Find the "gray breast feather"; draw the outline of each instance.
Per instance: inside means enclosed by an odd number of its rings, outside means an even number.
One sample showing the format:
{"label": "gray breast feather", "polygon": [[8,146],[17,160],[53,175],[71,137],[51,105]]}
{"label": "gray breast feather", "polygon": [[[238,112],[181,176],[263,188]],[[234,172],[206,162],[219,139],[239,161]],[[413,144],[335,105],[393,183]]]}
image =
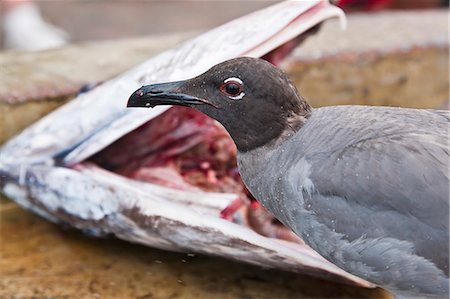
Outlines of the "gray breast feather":
{"label": "gray breast feather", "polygon": [[396,292],[404,290],[406,295],[420,293],[438,296],[448,294],[449,206],[449,156],[448,133],[450,115],[448,111],[441,111],[358,106],[339,106],[315,109],[303,127],[293,136],[280,144],[262,147],[239,155],[241,174],[250,190],[275,216],[305,239],[307,243],[325,257],[344,269]]}

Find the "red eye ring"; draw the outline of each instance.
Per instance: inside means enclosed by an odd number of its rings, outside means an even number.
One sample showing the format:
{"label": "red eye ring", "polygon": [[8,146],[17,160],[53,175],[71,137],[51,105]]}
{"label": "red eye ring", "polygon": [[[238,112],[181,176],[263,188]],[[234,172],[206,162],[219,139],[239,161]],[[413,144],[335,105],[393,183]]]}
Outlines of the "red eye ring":
{"label": "red eye ring", "polygon": [[242,85],[240,82],[232,80],[231,80],[222,84],[219,89],[220,89],[221,92],[228,96],[232,97],[237,96],[242,93],[243,89]]}

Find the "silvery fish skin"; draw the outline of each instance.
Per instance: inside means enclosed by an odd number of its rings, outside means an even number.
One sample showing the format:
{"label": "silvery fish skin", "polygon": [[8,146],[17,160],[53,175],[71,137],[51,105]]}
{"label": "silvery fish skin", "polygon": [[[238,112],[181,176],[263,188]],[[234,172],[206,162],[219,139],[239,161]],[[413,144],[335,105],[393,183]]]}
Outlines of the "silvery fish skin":
{"label": "silvery fish skin", "polygon": [[325,260],[307,246],[264,237],[247,228],[220,218],[218,213],[237,197],[233,194],[180,191],[152,184],[139,182],[117,175],[92,165],[80,163],[122,136],[159,115],[170,107],[159,107],[145,111],[125,109],[127,98],[139,86],[158,82],[182,80],[200,74],[219,62],[239,56],[260,57],[297,36],[328,18],[339,16],[344,23],[343,13],[337,8],[324,1],[288,1],[280,3],[228,23],[186,42],[180,46],[160,54],[126,73],[82,95],[42,119],[8,142],[0,151],[0,171],[2,192],[24,207],[56,223],[65,223],[95,235],[112,234],[122,239],[166,250],[192,252],[220,256],[262,266],[306,273],[371,287],[369,283],[345,272]]}

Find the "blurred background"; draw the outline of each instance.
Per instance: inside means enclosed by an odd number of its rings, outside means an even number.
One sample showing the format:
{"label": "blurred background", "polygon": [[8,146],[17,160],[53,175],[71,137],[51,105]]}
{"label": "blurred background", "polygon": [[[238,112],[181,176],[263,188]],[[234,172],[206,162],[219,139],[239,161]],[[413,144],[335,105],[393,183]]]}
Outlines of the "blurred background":
{"label": "blurred background", "polygon": [[[235,1],[231,6],[229,1],[174,1],[142,0],[138,1],[114,0],[4,0],[0,3],[1,23],[1,34],[0,45],[4,48],[19,48],[23,47],[40,48],[39,44],[24,46],[8,43],[8,39],[15,39],[8,36],[14,34],[26,34],[18,32],[17,28],[4,28],[7,22],[15,22],[16,27],[25,26],[27,21],[35,30],[28,34],[39,35],[38,29],[44,31],[48,28],[48,34],[53,34],[74,43],[89,41],[142,36],[153,34],[159,34],[183,31],[203,30],[217,26],[227,21],[272,4],[278,1],[265,0],[261,1]],[[348,12],[363,11],[378,11],[390,9],[398,10],[403,9],[427,9],[448,6],[448,1],[444,0],[334,0],[333,2],[343,8]],[[33,18],[40,19],[49,26],[36,26],[40,20],[29,20]],[[11,15],[17,15],[18,20],[11,21]],[[29,10],[26,12],[16,13],[21,10]],[[56,28],[61,29],[65,32],[59,32]],[[27,44],[24,38],[21,43]]]}
{"label": "blurred background", "polygon": [[[92,0],[85,1],[73,0],[32,1],[2,0],[2,20],[5,20],[6,15],[17,9],[21,10],[23,6],[34,6],[38,8],[44,21],[63,29],[70,41],[75,43],[79,42],[142,36],[153,34],[160,34],[184,31],[203,30],[217,26],[227,21],[263,7],[270,5],[277,1],[242,1],[230,8],[230,4],[226,1],[160,1]],[[3,21],[2,34],[3,32],[2,44],[5,48],[9,47],[6,39],[9,34],[5,30]]]}
{"label": "blurred background", "polygon": [[[144,61],[154,55],[202,32],[235,18],[272,4],[278,1],[155,1],[103,0],[49,0],[35,1],[0,0],[0,140],[0,144],[52,110],[73,98],[78,92],[99,84]],[[304,276],[268,270],[214,258],[166,252],[114,240],[91,239],[77,232],[67,232],[25,211],[6,199],[0,199],[0,298],[7,298],[211,298],[239,297],[304,298],[390,298],[380,290],[366,290]],[[305,97],[314,106],[345,104],[385,105],[424,108],[448,108],[449,93],[448,14],[448,1],[436,0],[341,0],[333,1],[347,12],[349,24],[347,31],[342,31],[335,20],[327,21],[316,35],[310,37],[281,64]]]}

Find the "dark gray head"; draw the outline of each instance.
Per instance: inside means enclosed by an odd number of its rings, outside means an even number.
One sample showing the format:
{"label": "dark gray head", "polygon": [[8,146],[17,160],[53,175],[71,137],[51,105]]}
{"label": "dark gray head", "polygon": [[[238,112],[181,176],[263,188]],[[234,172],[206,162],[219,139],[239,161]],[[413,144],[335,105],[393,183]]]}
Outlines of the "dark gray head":
{"label": "dark gray head", "polygon": [[309,115],[311,108],[302,98],[293,84],[283,72],[271,64],[261,59],[242,57],[223,62],[213,67],[203,74],[190,80],[144,86],[133,93],[128,102],[127,107],[153,107],[157,105],[175,105],[190,106],[220,122],[228,131],[236,144],[239,151],[244,152],[271,142],[299,128]]}

